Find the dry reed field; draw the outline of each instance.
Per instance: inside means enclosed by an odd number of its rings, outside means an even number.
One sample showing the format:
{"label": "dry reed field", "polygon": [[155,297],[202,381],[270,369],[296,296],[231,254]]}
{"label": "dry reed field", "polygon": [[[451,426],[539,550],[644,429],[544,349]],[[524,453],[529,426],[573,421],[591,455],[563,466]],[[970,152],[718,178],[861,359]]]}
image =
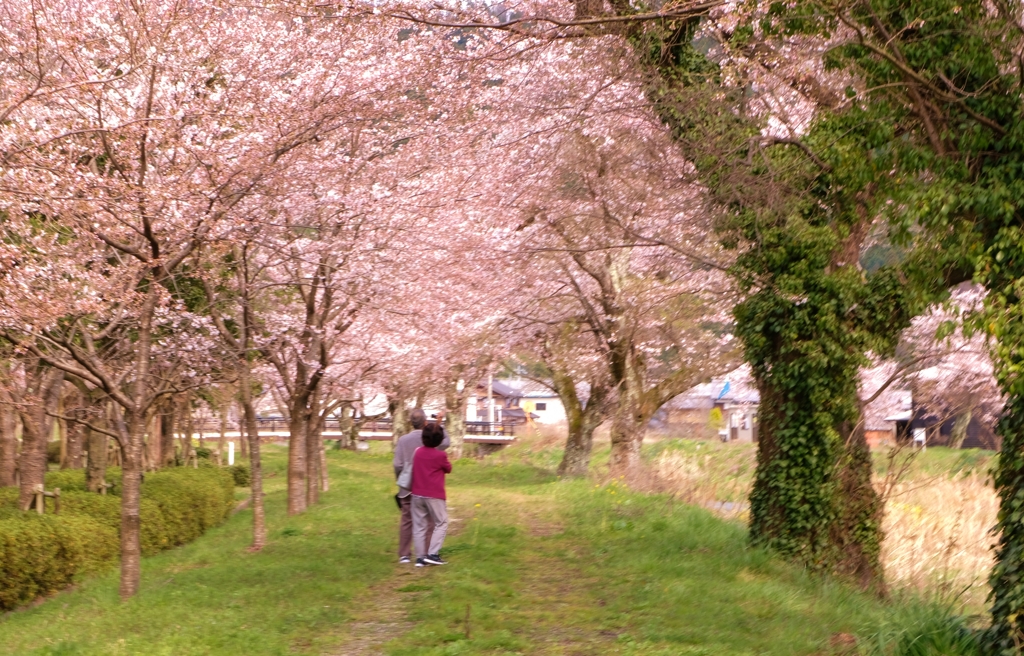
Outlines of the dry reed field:
{"label": "dry reed field", "polygon": [[[882,556],[887,578],[894,590],[912,590],[925,596],[959,605],[968,613],[982,612],[988,590],[987,577],[992,565],[993,537],[989,531],[995,523],[998,500],[987,476],[985,459],[977,466],[963,470],[955,452],[936,450],[915,455],[895,474],[879,474],[876,483],[886,502]],[[745,521],[748,507],[745,501],[749,492],[756,457],[753,445],[689,441],[679,449],[665,449],[653,457],[650,466],[657,487],[683,501],[706,507],[726,517]]]}
{"label": "dry reed field", "polygon": [[974,471],[962,475],[938,475],[920,479],[911,479],[895,484],[888,495],[883,525],[886,536],[882,552],[887,578],[895,588],[910,588],[941,600],[960,603],[969,612],[981,612],[988,590],[987,578],[992,565],[992,549],[994,538],[990,529],[995,525],[998,499],[985,474]]}

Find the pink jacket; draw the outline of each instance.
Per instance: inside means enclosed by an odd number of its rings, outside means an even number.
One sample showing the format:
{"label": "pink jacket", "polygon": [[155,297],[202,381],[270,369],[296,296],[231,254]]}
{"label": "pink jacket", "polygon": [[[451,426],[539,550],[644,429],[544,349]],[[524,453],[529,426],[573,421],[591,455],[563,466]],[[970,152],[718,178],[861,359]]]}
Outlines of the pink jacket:
{"label": "pink jacket", "polygon": [[417,496],[441,499],[446,499],[445,486],[445,474],[452,472],[452,466],[445,453],[435,448],[427,447],[420,447],[415,452],[413,458],[412,484],[411,493]]}

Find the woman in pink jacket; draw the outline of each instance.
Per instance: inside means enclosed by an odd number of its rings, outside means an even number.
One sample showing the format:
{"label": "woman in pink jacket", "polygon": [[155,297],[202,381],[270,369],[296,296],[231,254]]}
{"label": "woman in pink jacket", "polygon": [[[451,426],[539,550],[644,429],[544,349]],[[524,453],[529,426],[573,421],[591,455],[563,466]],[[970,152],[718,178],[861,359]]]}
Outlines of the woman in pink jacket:
{"label": "woman in pink jacket", "polygon": [[[441,559],[440,552],[448,527],[445,486],[445,476],[452,471],[452,466],[445,453],[437,448],[444,438],[444,432],[438,421],[425,424],[422,433],[423,447],[417,448],[413,456],[411,513],[413,522],[413,539],[415,552],[419,556],[416,561],[416,567],[447,564]],[[434,527],[428,550],[425,543],[428,524],[428,517],[433,519]]]}

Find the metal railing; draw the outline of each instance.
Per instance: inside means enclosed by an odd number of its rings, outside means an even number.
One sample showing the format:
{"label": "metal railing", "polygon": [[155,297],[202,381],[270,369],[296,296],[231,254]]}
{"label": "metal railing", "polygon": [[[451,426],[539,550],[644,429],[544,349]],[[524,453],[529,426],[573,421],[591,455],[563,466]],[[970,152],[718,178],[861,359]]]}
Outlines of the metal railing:
{"label": "metal railing", "polygon": [[[465,422],[466,435],[513,437],[515,428],[519,424],[512,422],[488,422]],[[290,422],[287,418],[274,417],[270,418],[257,418],[257,425],[260,432],[277,433],[290,431]],[[360,426],[360,432],[391,432],[393,423],[390,417],[364,421]],[[193,429],[195,435],[202,433],[206,436],[215,436],[219,434],[221,428],[220,421],[215,418],[194,422]],[[330,418],[325,421],[324,433],[339,433],[341,429],[341,420]],[[228,432],[236,432],[240,429],[237,423],[232,422],[225,427]],[[176,432],[182,432],[185,426],[178,426]]]}

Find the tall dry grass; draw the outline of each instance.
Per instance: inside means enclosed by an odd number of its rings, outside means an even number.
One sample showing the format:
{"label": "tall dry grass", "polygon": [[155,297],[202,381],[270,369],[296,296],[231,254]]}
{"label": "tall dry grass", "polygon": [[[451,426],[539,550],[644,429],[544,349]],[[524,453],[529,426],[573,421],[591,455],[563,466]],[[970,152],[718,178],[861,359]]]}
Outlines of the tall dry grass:
{"label": "tall dry grass", "polygon": [[[881,554],[887,580],[894,589],[910,589],[929,597],[948,602],[958,601],[970,612],[982,612],[988,589],[987,578],[993,564],[991,528],[995,523],[999,500],[987,478],[979,472],[934,474],[908,466],[897,479],[878,477],[876,483],[886,502],[883,528],[885,535]],[[650,463],[650,489],[672,494],[683,501],[708,508],[724,517],[745,520],[755,458],[754,450],[748,446],[708,442],[702,452],[668,450],[661,452]]]}
{"label": "tall dry grass", "polygon": [[889,491],[883,525],[885,537],[882,548],[882,559],[888,581],[896,588],[909,588],[946,601],[960,600],[970,611],[981,612],[988,590],[987,578],[993,564],[992,548],[995,541],[990,529],[995,525],[999,499],[986,477],[975,471],[965,475],[933,476],[922,479],[911,479],[896,483]]}
{"label": "tall dry grass", "polygon": [[748,510],[747,500],[750,489],[754,464],[753,451],[749,450],[716,448],[715,442],[708,442],[704,453],[692,453],[670,450],[663,451],[652,461],[649,485],[655,491],[666,492],[687,503],[705,507],[725,517],[740,519],[745,518]]}

